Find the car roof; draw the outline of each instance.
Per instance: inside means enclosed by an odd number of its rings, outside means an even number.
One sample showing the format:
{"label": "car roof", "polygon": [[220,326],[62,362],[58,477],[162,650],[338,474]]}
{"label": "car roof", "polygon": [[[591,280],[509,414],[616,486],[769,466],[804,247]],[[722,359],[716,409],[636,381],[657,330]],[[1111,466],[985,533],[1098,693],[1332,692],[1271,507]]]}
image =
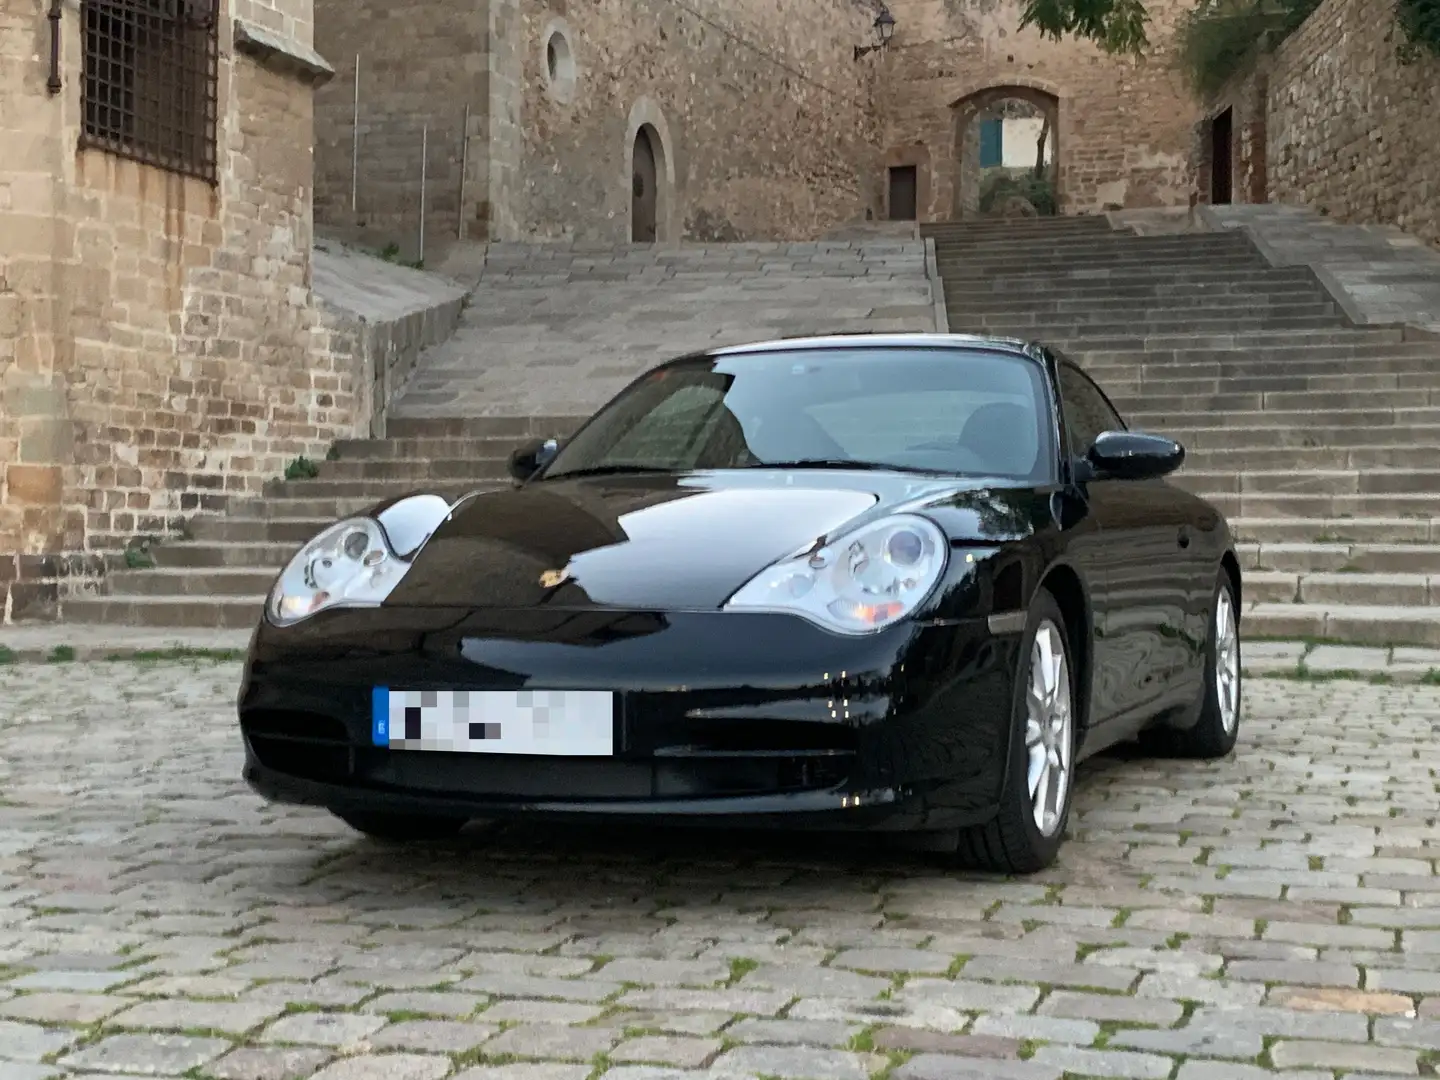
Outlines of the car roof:
{"label": "car roof", "polygon": [[1030,343],[1022,339],[1005,337],[957,334],[921,333],[898,333],[880,334],[858,333],[771,340],[717,348],[705,351],[702,355],[714,358],[787,350],[802,350],[821,351],[842,348],[871,347],[913,347],[948,348],[971,351],[985,350],[990,351],[1000,350],[1033,358]]}

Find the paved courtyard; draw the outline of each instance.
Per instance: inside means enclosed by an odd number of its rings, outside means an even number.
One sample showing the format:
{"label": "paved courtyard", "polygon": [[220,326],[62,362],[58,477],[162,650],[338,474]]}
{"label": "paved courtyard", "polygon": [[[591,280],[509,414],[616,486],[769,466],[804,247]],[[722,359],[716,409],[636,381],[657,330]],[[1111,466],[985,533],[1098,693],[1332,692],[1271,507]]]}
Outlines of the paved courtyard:
{"label": "paved courtyard", "polygon": [[1084,770],[1072,838],[1055,870],[1025,882],[962,876],[928,857],[841,843],[519,829],[468,837],[452,847],[394,851],[363,841],[320,813],[267,808],[240,783],[233,662],[107,662],[0,666],[0,1079],[137,1075],[225,1080],[587,1080],[733,1080],[774,1076],[799,1080],[1114,1077],[1232,1080],[1435,1075],[1440,1053],[1440,831],[1436,827],[1440,688],[1345,681],[1251,680],[1241,748],[1232,760],[1205,766],[1109,755]]}

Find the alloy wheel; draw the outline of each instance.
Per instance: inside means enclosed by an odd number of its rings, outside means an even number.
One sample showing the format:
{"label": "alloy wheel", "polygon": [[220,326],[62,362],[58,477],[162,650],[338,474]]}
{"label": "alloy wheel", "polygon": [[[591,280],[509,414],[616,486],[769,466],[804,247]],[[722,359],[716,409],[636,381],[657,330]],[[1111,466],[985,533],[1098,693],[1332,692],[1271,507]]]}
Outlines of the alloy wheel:
{"label": "alloy wheel", "polygon": [[1068,666],[1064,640],[1057,626],[1047,618],[1038,628],[1032,646],[1027,696],[1026,748],[1028,788],[1035,825],[1043,837],[1052,837],[1060,827],[1069,791],[1073,761],[1073,714]]}

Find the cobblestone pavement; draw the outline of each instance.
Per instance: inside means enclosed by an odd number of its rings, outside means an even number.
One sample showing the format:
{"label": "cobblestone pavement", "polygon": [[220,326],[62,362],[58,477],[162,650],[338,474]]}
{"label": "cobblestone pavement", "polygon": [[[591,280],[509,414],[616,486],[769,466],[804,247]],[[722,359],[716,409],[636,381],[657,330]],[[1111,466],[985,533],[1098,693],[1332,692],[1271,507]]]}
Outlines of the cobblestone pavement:
{"label": "cobblestone pavement", "polygon": [[1440,1055],[1440,895],[1435,744],[1440,688],[1338,681],[1252,680],[1238,755],[1212,766],[1110,754],[1083,771],[1071,839],[1054,871],[1021,882],[963,876],[935,859],[851,843],[518,829],[477,834],[445,848],[381,849],[316,812],[267,808],[242,785],[233,711],[235,664],[114,662],[0,667],[0,1078],[159,1076],[232,1080],[587,1080],[734,1080],[772,1076],[799,1080],[1113,1077],[1233,1080],[1435,1075]]}

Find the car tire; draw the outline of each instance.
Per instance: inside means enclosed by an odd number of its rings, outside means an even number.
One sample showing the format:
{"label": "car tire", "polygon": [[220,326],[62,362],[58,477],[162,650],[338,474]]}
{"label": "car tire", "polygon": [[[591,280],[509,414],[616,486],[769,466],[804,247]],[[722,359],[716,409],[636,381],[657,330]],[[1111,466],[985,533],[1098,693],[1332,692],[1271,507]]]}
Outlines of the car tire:
{"label": "car tire", "polygon": [[[1019,656],[1012,713],[1008,771],[997,814],[988,822],[962,831],[957,855],[966,867],[1007,874],[1030,874],[1052,865],[1063,841],[1073,794],[1079,724],[1075,689],[1077,684],[1064,615],[1053,594],[1042,588],[1032,602]],[[1036,678],[1043,678],[1049,700],[1032,700],[1031,687]],[[1060,766],[1058,789],[1050,787],[1054,767]],[[1042,804],[1036,797],[1042,788],[1047,794]],[[1039,774],[1032,777],[1032,756]]]}
{"label": "car tire", "polygon": [[1173,757],[1207,760],[1222,758],[1231,752],[1237,742],[1243,699],[1243,679],[1235,588],[1229,574],[1223,570],[1219,574],[1210,611],[1209,632],[1205,650],[1205,672],[1198,719],[1189,729],[1160,728],[1153,730],[1151,740],[1161,752]]}
{"label": "car tire", "polygon": [[375,840],[396,843],[422,842],[447,839],[458,834],[467,823],[467,819],[427,815],[411,815],[377,812],[349,812],[333,811],[334,814],[353,829]]}

